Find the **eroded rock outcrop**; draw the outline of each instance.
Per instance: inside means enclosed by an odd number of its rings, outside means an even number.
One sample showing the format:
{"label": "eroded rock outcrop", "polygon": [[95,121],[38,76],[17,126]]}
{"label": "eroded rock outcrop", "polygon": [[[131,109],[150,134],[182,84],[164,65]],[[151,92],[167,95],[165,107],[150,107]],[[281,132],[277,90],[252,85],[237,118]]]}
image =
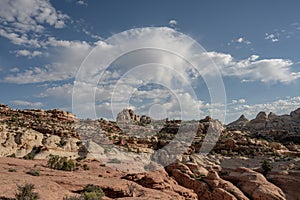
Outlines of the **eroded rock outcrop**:
{"label": "eroded rock outcrop", "polygon": [[286,198],[285,194],[284,194],[280,188],[273,184],[268,181],[267,180],[263,175],[250,169],[244,167],[240,167],[235,170],[231,172],[230,172],[228,176],[226,176],[226,180],[230,181],[239,187],[243,192],[254,200],[258,200],[262,199],[267,200],[285,200]]}
{"label": "eroded rock outcrop", "polygon": [[[79,148],[78,142],[80,141],[74,125],[79,121],[74,115],[68,112],[57,109],[49,110],[32,109],[20,110],[10,109],[8,106],[0,105],[0,156],[11,156],[22,157],[30,153],[35,148],[39,148],[41,154],[39,158],[43,158],[53,152],[64,154],[68,151],[67,155],[76,155]],[[30,155],[34,157],[36,155]]]}
{"label": "eroded rock outcrop", "polygon": [[135,122],[139,123],[139,122],[143,124],[150,124],[151,122],[151,118],[149,116],[143,115],[142,116],[136,115],[132,109],[123,109],[122,111],[118,113],[116,120],[119,123],[126,123]]}
{"label": "eroded rock outcrop", "polygon": [[300,131],[300,108],[299,108],[294,111],[291,112],[290,115],[277,115],[271,111],[268,115],[264,112],[259,112],[255,118],[251,120],[246,120],[243,115],[237,120],[227,125],[227,128],[232,129],[244,130],[255,131],[278,131],[278,132],[282,131],[295,132],[299,133]]}
{"label": "eroded rock outcrop", "polygon": [[205,170],[201,166],[193,164],[174,163],[174,164],[168,166],[166,169],[171,176],[174,177],[177,182],[181,185],[187,188],[194,190],[198,196],[198,199],[217,200],[225,199],[232,200],[249,200],[238,188],[228,181],[221,179],[218,174],[215,170],[211,169],[209,171]]}

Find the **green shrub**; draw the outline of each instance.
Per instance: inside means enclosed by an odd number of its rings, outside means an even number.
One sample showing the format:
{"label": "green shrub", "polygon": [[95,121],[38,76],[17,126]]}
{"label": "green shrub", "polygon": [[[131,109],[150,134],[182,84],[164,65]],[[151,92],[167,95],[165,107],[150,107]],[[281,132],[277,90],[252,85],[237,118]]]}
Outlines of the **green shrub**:
{"label": "green shrub", "polygon": [[89,184],[85,186],[83,190],[83,195],[85,199],[86,200],[101,200],[104,195],[105,195],[101,188],[99,186],[91,184]]}
{"label": "green shrub", "polygon": [[14,153],[10,155],[7,157],[16,158],[16,154]]}
{"label": "green shrub", "polygon": [[35,155],[31,152],[27,154],[23,157],[23,159],[28,160],[33,160],[33,159]]}
{"label": "green shrub", "polygon": [[85,186],[81,192],[81,195],[72,196],[70,197],[67,196],[62,199],[64,200],[101,200],[104,195],[105,195],[101,188],[99,186],[91,184],[89,184]]}
{"label": "green shrub", "polygon": [[86,159],[86,156],[79,156],[81,157],[77,157],[76,160],[77,162],[81,162],[82,160]]}
{"label": "green shrub", "polygon": [[40,176],[40,170],[38,169],[32,169],[29,171],[25,173],[33,176]]}
{"label": "green shrub", "polygon": [[30,153],[29,153],[22,158],[26,160],[30,160],[34,159],[35,155],[36,155],[41,152],[41,147],[35,147],[37,146],[33,147],[33,148]]}
{"label": "green shrub", "polygon": [[50,157],[48,161],[47,166],[52,169],[68,171],[72,171],[76,170],[76,165],[74,161],[70,159],[67,159],[67,157],[61,157],[57,155],[50,155]]}
{"label": "green shrub", "polygon": [[9,167],[8,172],[17,172],[17,170],[13,168],[10,168]]}
{"label": "green shrub", "polygon": [[67,143],[66,138],[62,137],[59,143],[56,143],[58,146],[59,147],[63,148]]}
{"label": "green shrub", "polygon": [[273,169],[272,168],[272,167],[269,161],[268,160],[264,160],[261,166],[265,174],[266,174]]}
{"label": "green shrub", "polygon": [[17,191],[15,195],[16,200],[35,200],[39,199],[39,197],[38,193],[34,192],[34,185],[32,184],[26,184],[24,185],[18,185],[17,187]]}

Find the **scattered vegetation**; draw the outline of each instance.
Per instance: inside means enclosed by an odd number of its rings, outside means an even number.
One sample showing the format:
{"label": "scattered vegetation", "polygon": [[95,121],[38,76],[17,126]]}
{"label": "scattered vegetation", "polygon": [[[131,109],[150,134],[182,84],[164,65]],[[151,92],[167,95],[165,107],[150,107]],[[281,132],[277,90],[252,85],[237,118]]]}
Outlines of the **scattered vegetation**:
{"label": "scattered vegetation", "polygon": [[67,143],[66,138],[65,137],[61,137],[61,139],[59,143],[56,143],[59,147],[63,148]]}
{"label": "scattered vegetation", "polygon": [[38,193],[34,192],[34,185],[32,184],[27,184],[27,183],[24,185],[18,185],[17,187],[17,191],[15,195],[16,200],[35,200],[40,199]]}
{"label": "scattered vegetation", "polygon": [[18,171],[14,168],[10,168],[9,167],[8,172],[16,172]]}
{"label": "scattered vegetation", "polygon": [[190,177],[195,179],[196,180],[201,180],[203,176],[204,178],[205,176],[206,175],[202,176],[203,175],[199,176],[195,175],[196,174],[191,174]]}
{"label": "scattered vegetation", "polygon": [[35,155],[39,153],[40,153],[41,149],[41,147],[33,147],[32,151],[23,157],[23,159],[27,160],[31,160],[34,159]]}
{"label": "scattered vegetation", "polygon": [[98,200],[103,199],[101,198],[105,195],[101,188],[99,186],[91,184],[89,184],[85,186],[83,190],[83,195],[85,198],[85,200]]}
{"label": "scattered vegetation", "polygon": [[33,160],[33,159],[35,155],[31,152],[27,154],[23,157],[23,159],[28,160]]}
{"label": "scattered vegetation", "polygon": [[50,155],[50,157],[48,161],[47,166],[52,169],[68,171],[72,171],[76,170],[76,165],[74,161],[65,157],[61,157],[57,155]]}
{"label": "scattered vegetation", "polygon": [[40,170],[38,169],[32,169],[29,171],[25,173],[33,176],[40,176]]}
{"label": "scattered vegetation", "polygon": [[15,158],[16,158],[16,157],[15,153],[12,154],[7,157]]}
{"label": "scattered vegetation", "polygon": [[266,174],[272,170],[272,166],[270,162],[268,160],[264,160],[261,166],[263,170],[264,174]]}
{"label": "scattered vegetation", "polygon": [[89,184],[85,186],[81,192],[81,195],[78,195],[69,197],[67,196],[62,199],[64,200],[101,200],[103,196],[105,196],[104,192],[103,191],[99,186],[91,184]]}
{"label": "scattered vegetation", "polygon": [[86,156],[81,156],[77,158],[76,159],[77,162],[81,162],[82,160],[86,159]]}

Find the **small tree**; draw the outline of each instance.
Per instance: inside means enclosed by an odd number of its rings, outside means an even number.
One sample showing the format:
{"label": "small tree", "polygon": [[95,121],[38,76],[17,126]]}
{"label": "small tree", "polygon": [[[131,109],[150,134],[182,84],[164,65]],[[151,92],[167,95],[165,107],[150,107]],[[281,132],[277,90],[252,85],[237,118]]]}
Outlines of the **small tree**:
{"label": "small tree", "polygon": [[48,161],[47,166],[52,169],[68,171],[72,171],[76,170],[76,165],[74,161],[65,157],[61,157],[57,155],[50,155],[50,157]]}
{"label": "small tree", "polygon": [[34,185],[32,184],[27,184],[27,183],[24,185],[17,185],[17,191],[15,195],[16,200],[35,200],[39,199],[39,197],[38,193],[37,193],[33,191],[34,189]]}
{"label": "small tree", "polygon": [[264,160],[261,166],[265,175],[270,171],[272,170],[272,167],[269,161],[268,160]]}

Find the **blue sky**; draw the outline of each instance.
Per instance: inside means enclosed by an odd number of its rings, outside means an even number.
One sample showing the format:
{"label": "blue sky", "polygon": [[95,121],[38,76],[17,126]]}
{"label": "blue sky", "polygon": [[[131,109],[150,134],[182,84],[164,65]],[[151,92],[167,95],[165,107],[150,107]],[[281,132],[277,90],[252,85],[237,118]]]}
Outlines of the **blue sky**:
{"label": "blue sky", "polygon": [[[180,64],[185,70],[177,70],[191,82],[193,92],[197,97],[193,97],[183,82],[170,80],[173,88],[169,88],[143,81],[143,70],[127,71],[128,59],[140,59],[143,63],[148,55],[152,55],[159,59],[166,58],[171,55],[164,57],[153,52],[144,52],[121,57],[106,70],[108,75],[99,82],[95,106],[97,117],[114,118],[114,112],[121,110],[123,106],[132,107],[139,113],[161,117],[176,118],[180,116],[184,118],[198,118],[208,115],[212,112],[219,113],[226,105],[227,109],[226,116],[222,121],[229,122],[243,114],[252,119],[258,111],[274,112],[278,114],[288,113],[300,106],[300,26],[299,1],[239,1],[235,0],[227,1],[138,1],[95,1],[55,0],[51,1],[33,0],[1,0],[0,5],[0,42],[1,46],[0,63],[0,85],[1,91],[0,102],[15,108],[61,108],[73,112],[80,117],[90,117],[88,105],[72,111],[72,95],[75,77],[83,61],[95,47],[105,48],[103,44],[111,44],[105,40],[121,32],[134,35],[129,41],[144,46],[143,42],[137,42],[141,39],[164,46],[172,46],[179,51],[186,44],[175,43],[180,40],[175,33],[179,32],[195,40],[207,51],[205,55],[210,57],[218,67],[222,76],[226,98],[225,105],[219,105],[211,100],[206,84],[200,75],[195,80],[187,71],[193,69],[182,62],[172,63],[175,67]],[[122,91],[135,91],[130,96],[128,105],[118,102],[113,104],[110,91],[121,77],[125,77],[120,87],[118,100],[122,99]],[[151,70],[156,69],[156,74],[163,73],[157,66],[148,66]],[[132,33],[127,30],[139,28],[138,33]],[[161,28],[154,30],[156,34],[146,27]],[[175,73],[169,72],[174,79],[178,78]],[[180,115],[179,111],[184,108],[186,112]],[[195,53],[187,49],[187,53]],[[125,76],[126,72],[133,76]],[[181,87],[175,88],[176,83]],[[182,95],[179,99],[177,93]],[[86,99],[83,94],[81,98]]]}

